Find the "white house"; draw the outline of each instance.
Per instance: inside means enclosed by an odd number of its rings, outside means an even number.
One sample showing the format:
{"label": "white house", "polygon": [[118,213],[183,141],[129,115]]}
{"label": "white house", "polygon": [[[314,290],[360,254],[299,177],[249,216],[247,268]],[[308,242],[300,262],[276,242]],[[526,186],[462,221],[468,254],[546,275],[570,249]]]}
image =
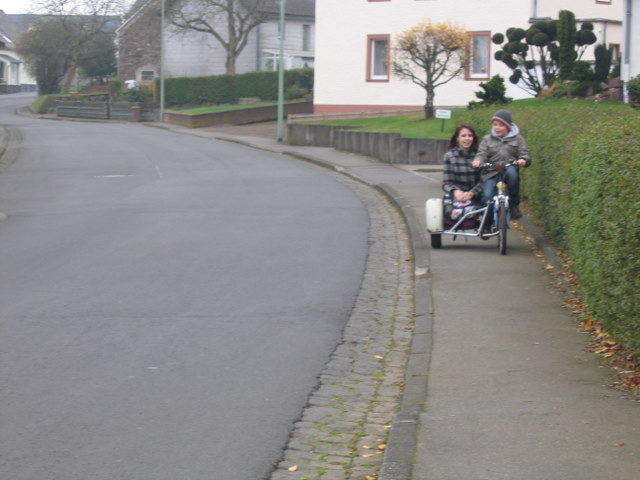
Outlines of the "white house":
{"label": "white house", "polygon": [[36,82],[29,73],[24,63],[20,57],[15,51],[15,41],[21,32],[20,26],[14,21],[13,16],[6,14],[0,9],[0,93],[12,93],[24,90],[34,90]]}
{"label": "white house", "polygon": [[624,5],[624,35],[622,55],[622,80],[625,81],[640,75],[640,0],[625,0]]}
{"label": "white house", "polygon": [[316,51],[314,101],[314,112],[322,113],[406,109],[423,107],[426,93],[421,87],[393,75],[389,58],[397,34],[425,19],[429,19],[433,22],[453,21],[463,26],[473,39],[474,60],[463,76],[436,88],[435,106],[462,106],[475,99],[474,92],[480,90],[478,84],[499,73],[504,79],[508,89],[507,95],[516,98],[527,96],[526,92],[507,81],[512,72],[501,62],[493,59],[497,46],[490,41],[493,35],[514,26],[526,29],[535,20],[550,18],[556,19],[560,10],[570,10],[575,14],[577,22],[589,21],[593,23],[598,42],[606,44],[619,51],[623,40],[622,21],[624,0],[362,0],[355,1],[334,0],[319,0],[316,6]]}
{"label": "white house", "polygon": [[[139,0],[118,30],[119,56],[119,76],[125,80],[134,80],[144,83],[151,81],[160,71],[160,0]],[[225,74],[226,51],[212,35],[188,30],[179,30],[167,21],[163,36],[164,54],[163,63],[166,77],[190,77]],[[287,68],[314,67],[315,23],[315,0],[286,0],[285,16],[284,63]],[[267,18],[250,33],[247,44],[236,61],[236,74],[260,70],[276,70],[279,53],[279,2],[274,0],[263,4],[261,11]],[[226,30],[225,24],[220,24],[222,33]]]}

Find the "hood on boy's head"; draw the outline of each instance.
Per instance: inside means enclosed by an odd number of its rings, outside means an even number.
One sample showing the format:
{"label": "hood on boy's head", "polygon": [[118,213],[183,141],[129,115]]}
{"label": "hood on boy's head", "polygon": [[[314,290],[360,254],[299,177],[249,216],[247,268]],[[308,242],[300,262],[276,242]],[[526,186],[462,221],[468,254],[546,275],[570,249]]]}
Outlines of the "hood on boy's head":
{"label": "hood on boy's head", "polygon": [[[515,136],[519,134],[519,127],[513,122],[512,118],[512,114],[507,110],[500,110],[494,114],[491,120],[495,120],[499,121],[509,128],[509,130],[504,138],[510,138]],[[498,137],[494,133],[493,129],[491,129],[492,136]]]}
{"label": "hood on boy's head", "polygon": [[502,123],[510,129],[511,129],[513,125],[512,114],[507,110],[502,109],[504,110],[500,110],[493,115],[492,120],[496,120],[501,122]]}

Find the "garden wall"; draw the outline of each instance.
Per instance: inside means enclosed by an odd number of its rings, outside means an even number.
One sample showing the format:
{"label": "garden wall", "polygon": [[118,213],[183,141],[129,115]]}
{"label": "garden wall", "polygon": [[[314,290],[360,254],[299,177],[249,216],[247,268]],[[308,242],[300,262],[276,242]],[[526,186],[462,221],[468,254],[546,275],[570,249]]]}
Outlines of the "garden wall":
{"label": "garden wall", "polygon": [[[158,112],[157,107],[143,105],[136,103],[99,101],[56,101],[56,112],[58,117],[63,117],[106,120],[137,121],[155,121],[158,117]],[[136,120],[134,110],[136,107],[140,108],[140,118]]]}
{"label": "garden wall", "polygon": [[399,133],[388,133],[355,131],[350,127],[330,125],[318,125],[299,123],[288,123],[287,128],[287,135],[286,140],[289,145],[330,147],[338,150],[361,154],[373,157],[392,164],[421,164],[440,165],[447,149],[448,140],[404,138]]}
{"label": "garden wall", "polygon": [[[165,112],[165,122],[193,128],[221,125],[234,125],[274,120],[277,120],[277,105],[267,106],[220,112],[203,114],[187,114],[176,112]],[[298,102],[284,104],[284,112],[286,115],[293,114],[301,114],[313,112],[313,102]]]}

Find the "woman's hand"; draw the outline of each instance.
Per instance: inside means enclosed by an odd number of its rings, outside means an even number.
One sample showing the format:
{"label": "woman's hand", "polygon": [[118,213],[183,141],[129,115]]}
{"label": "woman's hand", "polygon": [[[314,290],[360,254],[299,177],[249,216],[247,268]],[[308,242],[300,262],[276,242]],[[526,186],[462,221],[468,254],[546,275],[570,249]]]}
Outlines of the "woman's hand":
{"label": "woman's hand", "polygon": [[473,160],[471,164],[471,166],[474,168],[476,168],[480,167],[481,162],[479,161],[481,160]]}
{"label": "woman's hand", "polygon": [[466,192],[459,190],[455,190],[454,193],[454,197],[456,201],[463,202],[467,202],[471,200],[474,196],[474,192]]}

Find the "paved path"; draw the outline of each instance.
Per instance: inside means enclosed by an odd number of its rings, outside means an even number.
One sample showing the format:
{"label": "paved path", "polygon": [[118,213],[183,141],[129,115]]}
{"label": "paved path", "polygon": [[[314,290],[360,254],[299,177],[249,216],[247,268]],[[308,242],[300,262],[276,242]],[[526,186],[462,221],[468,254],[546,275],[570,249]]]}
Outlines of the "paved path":
{"label": "paved path", "polygon": [[[554,264],[553,252],[529,224],[528,236],[511,229],[508,256],[498,256],[494,241],[444,239],[442,250],[430,250],[424,232],[423,207],[425,198],[439,196],[440,175],[413,167],[394,166],[327,148],[289,146],[276,142],[276,124],[200,129],[155,125],[189,134],[231,141],[300,158],[341,172],[363,185],[354,187],[371,212],[370,255],[362,290],[342,344],[327,366],[271,479],[378,480],[638,480],[640,469],[640,403],[610,388],[612,374],[583,349],[589,338],[579,332],[572,315],[562,307],[563,300],[545,266]],[[538,246],[550,254],[544,262],[532,254],[531,238],[539,240]],[[401,227],[397,211],[401,212],[408,231]]]}

